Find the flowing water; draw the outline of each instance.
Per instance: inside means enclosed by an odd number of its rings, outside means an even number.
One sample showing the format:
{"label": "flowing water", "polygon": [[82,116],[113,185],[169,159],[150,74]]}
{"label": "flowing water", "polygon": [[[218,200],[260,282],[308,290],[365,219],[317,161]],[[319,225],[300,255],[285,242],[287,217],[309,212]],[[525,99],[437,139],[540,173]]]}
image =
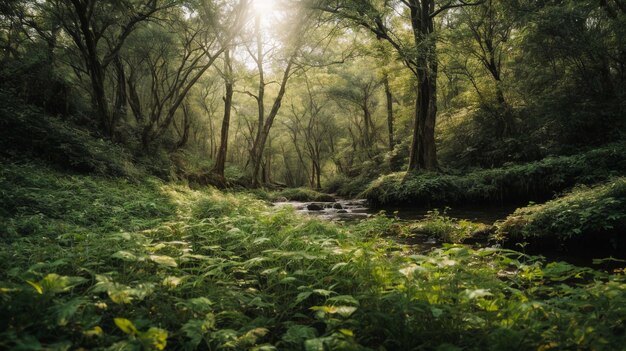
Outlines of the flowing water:
{"label": "flowing water", "polygon": [[[338,199],[334,202],[302,202],[290,201],[273,203],[277,206],[292,206],[300,213],[321,218],[326,220],[353,223],[369,217],[382,211],[388,216],[395,216],[401,220],[410,221],[418,221],[424,219],[430,211],[437,210],[442,214],[444,209],[411,207],[392,207],[370,208],[366,200],[362,199],[349,200],[343,199]],[[509,214],[513,213],[516,207],[510,206],[475,206],[471,207],[445,208],[445,214],[452,218],[467,220],[492,226],[496,221],[505,219]],[[564,261],[577,265],[598,268],[610,269],[617,264],[612,261],[599,266],[592,263],[591,259],[587,257],[581,257],[561,252],[542,252],[528,252],[535,255],[540,254],[546,257],[549,262]],[[441,247],[443,243],[432,237],[417,235],[410,238],[396,238],[400,242],[410,245],[420,252],[427,251],[433,248]],[[489,245],[488,240],[484,238],[472,243],[474,247],[484,247]],[[617,266],[621,267],[622,263],[618,262]]]}
{"label": "flowing water", "polygon": [[[402,220],[420,220],[425,218],[431,210],[435,210],[435,208],[403,207],[392,207],[370,208],[366,200],[362,199],[348,200],[342,199],[338,199],[334,202],[301,202],[291,201],[274,203],[275,206],[292,206],[299,212],[305,214],[319,217],[327,220],[348,222],[360,220],[383,211],[388,215],[397,217]],[[514,211],[516,207],[506,206],[485,206],[481,207],[469,207],[449,208],[444,210],[447,216],[459,219],[463,219],[478,223],[492,225],[496,220],[501,220]],[[443,213],[443,209],[439,209],[439,213]]]}

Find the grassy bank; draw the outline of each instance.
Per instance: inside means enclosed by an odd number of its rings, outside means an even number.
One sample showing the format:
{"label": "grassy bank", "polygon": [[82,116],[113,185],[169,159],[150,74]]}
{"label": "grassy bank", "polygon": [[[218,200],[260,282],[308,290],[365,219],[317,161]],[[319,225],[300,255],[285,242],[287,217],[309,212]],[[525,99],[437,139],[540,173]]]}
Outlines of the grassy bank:
{"label": "grassy bank", "polygon": [[302,217],[288,209],[273,210],[254,198],[243,194],[227,194],[211,189],[193,190],[182,184],[168,184],[154,179],[133,184],[122,180],[60,174],[39,165],[5,165],[0,176],[2,240],[0,247],[0,349],[146,349],[287,350],[504,349],[514,345],[518,349],[620,349],[626,342],[626,279],[622,272],[607,273],[560,263],[547,264],[540,259],[505,250],[477,250],[452,245],[421,256],[385,238],[401,229],[393,219],[378,217],[347,227]]}
{"label": "grassy bank", "polygon": [[516,243],[527,242],[533,247],[540,247],[544,249],[556,249],[574,252],[584,255],[595,255],[599,253],[618,255],[626,259],[626,178],[621,177],[593,187],[580,187],[559,198],[540,205],[534,205],[518,209],[503,222],[498,225],[498,235],[499,239],[510,245]]}
{"label": "grassy bank", "polygon": [[426,173],[411,175],[402,172],[383,176],[371,183],[362,195],[376,205],[410,205],[425,206],[438,205],[499,204],[503,203],[524,204],[530,201],[544,201],[552,198],[557,194],[577,184],[593,184],[613,177],[626,174],[626,143],[617,143],[579,155],[548,158],[537,162],[494,169],[480,170],[464,174],[444,174]]}
{"label": "grassy bank", "polygon": [[328,194],[319,192],[312,189],[300,187],[302,188],[289,188],[277,191],[268,191],[260,189],[251,191],[251,194],[258,198],[268,201],[274,202],[277,201],[290,201],[313,202],[331,202],[336,201],[334,197]]}

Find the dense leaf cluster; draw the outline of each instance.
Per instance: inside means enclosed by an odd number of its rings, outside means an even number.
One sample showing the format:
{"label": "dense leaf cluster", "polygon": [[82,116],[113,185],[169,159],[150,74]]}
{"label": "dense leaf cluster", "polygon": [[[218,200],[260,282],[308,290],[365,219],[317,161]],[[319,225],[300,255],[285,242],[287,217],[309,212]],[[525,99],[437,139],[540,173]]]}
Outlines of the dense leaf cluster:
{"label": "dense leaf cluster", "polygon": [[[81,176],[67,176],[36,167],[11,165],[2,172],[1,193],[16,195],[2,204],[2,221],[34,222],[32,230],[3,235],[0,250],[0,348],[29,349],[159,349],[352,350],[385,349],[503,349],[515,344],[518,349],[562,348],[619,349],[625,343],[626,283],[622,272],[607,273],[560,262],[550,263],[512,251],[495,249],[472,250],[461,246],[448,246],[423,255],[379,235],[397,233],[402,224],[382,216],[347,227],[302,217],[285,208],[276,211],[247,195],[222,193],[211,189],[197,190],[153,180],[138,184]],[[60,228],[40,227],[37,214]]]}

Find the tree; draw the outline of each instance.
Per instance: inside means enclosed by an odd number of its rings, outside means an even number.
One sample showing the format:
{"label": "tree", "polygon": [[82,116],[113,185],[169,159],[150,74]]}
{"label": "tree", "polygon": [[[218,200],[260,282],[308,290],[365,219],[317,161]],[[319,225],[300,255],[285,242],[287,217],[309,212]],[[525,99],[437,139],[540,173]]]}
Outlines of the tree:
{"label": "tree", "polygon": [[[105,137],[113,137],[117,123],[122,118],[121,113],[126,102],[123,72],[120,68],[120,59],[119,54],[129,36],[136,30],[141,23],[151,19],[162,10],[175,6],[178,1],[174,0],[161,1],[155,0],[130,1],[126,0],[113,2],[84,0],[55,0],[41,4],[42,11],[50,12],[62,25],[63,29],[69,36],[83,61],[84,66],[90,79],[91,91],[93,105],[99,120],[99,128]],[[117,86],[114,99],[109,98],[106,90],[107,70],[111,63],[115,65]],[[108,101],[116,101],[112,112]]]}
{"label": "tree", "polygon": [[[245,20],[249,0],[242,0],[230,7],[223,7],[218,11],[200,6],[196,9],[188,9],[195,12],[194,16],[186,18],[182,10],[172,14],[166,28],[151,28],[134,48],[133,56],[139,59],[136,65],[129,65],[131,72],[129,83],[131,108],[141,128],[141,138],[144,148],[150,147],[153,142],[165,135],[177,115],[178,110],[192,89],[221,55],[229,49],[236,34],[241,28]],[[134,91],[141,81],[147,91],[144,95]],[[138,101],[137,96],[145,96],[143,104]],[[142,69],[144,74],[136,74],[131,71]],[[160,40],[146,40],[150,37],[158,37]]]}
{"label": "tree", "polygon": [[[481,100],[482,107],[490,110],[491,114],[498,120],[499,137],[510,137],[515,131],[515,125],[510,105],[505,96],[503,85],[503,64],[510,49],[507,44],[517,22],[511,15],[507,14],[501,0],[487,0],[479,6],[465,7],[453,14],[451,20],[452,32],[450,36],[455,47],[453,55],[460,61],[464,58],[465,62],[457,64],[471,82]],[[472,73],[467,62],[469,58],[476,60],[481,67],[487,72],[493,82],[494,100],[486,98]]]}
{"label": "tree", "polygon": [[269,113],[265,113],[266,85],[271,84],[265,80],[265,59],[268,54],[265,50],[260,16],[256,16],[255,20],[254,33],[256,52],[248,48],[248,52],[255,63],[257,68],[258,79],[257,90],[256,94],[247,91],[246,93],[254,98],[257,104],[258,119],[257,130],[250,152],[250,160],[252,164],[252,170],[251,177],[252,186],[257,187],[261,185],[260,173],[266,144],[275,119],[279,112],[289,79],[293,73],[294,66],[297,64],[296,59],[303,44],[303,36],[308,23],[308,19],[306,14],[294,27],[287,41],[285,42],[287,54],[284,67],[282,68],[278,84],[278,91],[274,99]]}
{"label": "tree", "polygon": [[[365,1],[349,0],[338,1],[314,0],[314,7],[348,21],[373,33],[377,39],[384,40],[390,43],[402,61],[415,77],[417,81],[413,133],[408,167],[409,171],[422,169],[431,170],[438,169],[435,140],[435,127],[437,112],[437,81],[438,69],[435,18],[450,9],[481,4],[481,0],[474,1],[456,0],[442,1],[439,6],[432,0],[414,0],[386,1],[381,3],[370,0]],[[402,7],[404,11],[402,17],[407,20],[411,29],[410,40],[406,40],[401,33],[406,22],[398,23],[397,7]]]}
{"label": "tree", "polygon": [[362,121],[356,124],[360,137],[360,146],[370,160],[373,156],[373,149],[375,142],[373,114],[378,102],[376,98],[377,91],[381,83],[375,75],[367,73],[354,73],[347,70],[341,77],[343,82],[332,87],[328,91],[329,97],[337,101],[339,105],[347,104],[354,107],[361,113]]}
{"label": "tree", "polygon": [[224,66],[223,77],[225,89],[224,102],[224,113],[221,127],[220,140],[220,144],[214,167],[212,171],[220,180],[221,182],[225,182],[224,174],[228,143],[229,131],[233,96],[234,92],[233,70],[230,55],[230,51],[226,50],[224,53]]}

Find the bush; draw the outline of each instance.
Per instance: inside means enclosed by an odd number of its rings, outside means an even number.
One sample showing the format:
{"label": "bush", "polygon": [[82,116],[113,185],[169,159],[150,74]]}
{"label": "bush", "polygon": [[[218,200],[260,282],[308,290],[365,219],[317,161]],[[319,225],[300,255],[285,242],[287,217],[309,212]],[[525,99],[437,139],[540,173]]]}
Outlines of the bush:
{"label": "bush", "polygon": [[115,180],[77,175],[69,176],[54,171],[40,164],[4,164],[0,171],[0,237],[21,237],[36,234],[54,237],[64,234],[77,233],[104,233],[123,230],[138,230],[148,228],[171,217],[174,212],[174,208],[165,195],[158,193],[162,183],[154,179],[149,179],[138,184],[123,180]]}
{"label": "bush", "polygon": [[329,180],[324,186],[324,191],[331,193],[337,194],[338,196],[352,198],[358,195],[364,191],[367,187],[374,177],[370,177],[366,175],[358,175],[354,177],[350,177],[343,175],[337,175]]}
{"label": "bush", "polygon": [[553,248],[581,253],[590,256],[600,252],[604,254],[611,253],[624,257],[626,252],[626,178],[617,178],[606,183],[592,187],[581,186],[559,198],[540,205],[533,205],[518,209],[504,221],[498,225],[497,235],[499,239],[510,245],[514,243],[526,242],[531,243],[531,247],[541,245],[544,249]]}
{"label": "bush", "polygon": [[445,209],[442,213],[436,209],[428,212],[424,219],[411,225],[411,232],[418,234],[436,238],[439,241],[447,243],[461,243],[466,239],[471,238],[477,231],[487,231],[488,226],[483,224],[475,223],[465,220],[459,220],[448,216]]}
{"label": "bush", "polygon": [[536,162],[520,165],[512,165],[501,168],[474,171],[464,175],[429,173],[408,174],[401,172],[383,176],[372,182],[362,195],[376,205],[399,204],[426,206],[436,205],[506,203],[521,204],[530,201],[544,201],[577,184],[591,184],[626,173],[626,142],[613,144],[578,155],[547,158]]}
{"label": "bush", "polygon": [[22,160],[39,159],[54,165],[59,168],[84,173],[93,173],[103,175],[107,175],[137,177],[140,173],[133,164],[130,155],[121,147],[105,140],[97,138],[87,130],[74,126],[68,122],[48,115],[39,108],[26,104],[6,91],[0,89],[0,157]]}
{"label": "bush", "polygon": [[272,194],[273,201],[279,198],[284,198],[291,201],[314,202],[333,202],[336,200],[333,196],[323,193],[318,192],[314,190],[306,188],[288,188]]}

